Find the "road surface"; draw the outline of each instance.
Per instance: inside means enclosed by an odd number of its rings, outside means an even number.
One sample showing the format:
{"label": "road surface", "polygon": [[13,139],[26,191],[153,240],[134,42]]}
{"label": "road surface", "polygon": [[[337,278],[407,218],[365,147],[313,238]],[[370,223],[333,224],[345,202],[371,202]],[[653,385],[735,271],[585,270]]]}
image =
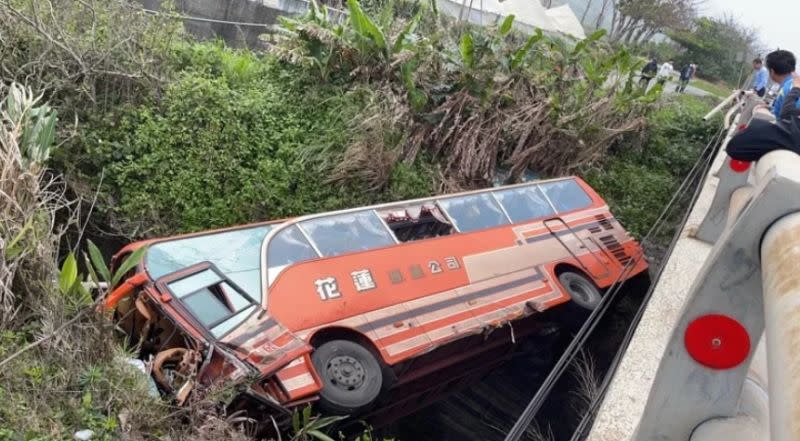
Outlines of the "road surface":
{"label": "road surface", "polygon": [[[686,89],[684,93],[700,97],[711,96],[712,94],[693,86],[691,82],[690,82]],[[672,94],[676,93],[676,88],[678,83],[674,81],[669,81],[666,85],[664,90],[666,94]]]}

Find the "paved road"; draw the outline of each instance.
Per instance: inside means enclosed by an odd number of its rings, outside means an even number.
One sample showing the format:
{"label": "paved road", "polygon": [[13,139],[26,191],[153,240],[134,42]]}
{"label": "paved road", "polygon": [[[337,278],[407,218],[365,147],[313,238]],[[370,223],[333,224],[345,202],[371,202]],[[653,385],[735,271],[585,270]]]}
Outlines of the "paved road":
{"label": "paved road", "polygon": [[[711,96],[712,94],[691,85],[691,81],[690,84],[686,88],[685,93],[696,96],[700,97]],[[675,94],[676,92],[677,82],[669,81],[665,88],[665,93],[670,94]]]}
{"label": "paved road", "polygon": [[[712,94],[693,86],[691,82],[686,89],[684,93],[699,97],[713,96]],[[675,91],[678,84],[676,80],[672,79],[667,82],[664,89],[664,93],[669,95],[678,93]],[[656,80],[651,80],[649,88],[652,88],[656,84]],[[637,76],[637,82],[639,79]]]}

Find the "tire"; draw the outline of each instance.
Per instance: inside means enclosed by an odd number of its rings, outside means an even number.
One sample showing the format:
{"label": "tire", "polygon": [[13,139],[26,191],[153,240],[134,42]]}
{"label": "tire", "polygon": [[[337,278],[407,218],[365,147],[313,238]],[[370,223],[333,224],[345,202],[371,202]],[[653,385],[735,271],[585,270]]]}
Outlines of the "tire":
{"label": "tire", "polygon": [[573,302],[578,306],[583,309],[591,311],[595,309],[599,304],[602,298],[601,294],[593,282],[582,275],[571,271],[565,271],[558,276],[559,281],[563,288],[570,296]]}
{"label": "tire", "polygon": [[340,415],[353,414],[367,409],[377,398],[381,391],[383,380],[381,365],[371,351],[359,344],[348,340],[333,340],[323,344],[312,353],[312,362],[323,383],[319,403],[321,409],[329,413]]}

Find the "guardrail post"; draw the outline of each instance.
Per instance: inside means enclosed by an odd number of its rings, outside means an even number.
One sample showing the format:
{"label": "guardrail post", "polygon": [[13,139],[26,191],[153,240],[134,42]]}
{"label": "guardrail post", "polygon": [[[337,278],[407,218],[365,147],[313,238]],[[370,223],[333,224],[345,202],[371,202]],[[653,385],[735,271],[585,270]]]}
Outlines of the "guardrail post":
{"label": "guardrail post", "polygon": [[[698,239],[711,244],[716,243],[729,220],[731,197],[741,188],[746,186],[748,182],[748,172],[751,164],[746,162],[734,160],[727,157],[723,165],[715,175],[719,178],[717,190],[711,205],[695,236]],[[749,125],[752,120],[757,119],[768,121],[774,121],[774,115],[758,107],[764,101],[753,93],[741,92],[732,96],[725,102],[730,103],[736,99],[740,100],[725,117],[725,125],[728,129],[727,135],[722,144],[722,149],[726,148],[732,137],[743,128],[739,123]],[[740,110],[733,120],[729,121],[736,110]],[[717,112],[722,107],[718,107]]]}
{"label": "guardrail post", "polygon": [[775,441],[795,441],[800,439],[800,376],[800,353],[796,346],[800,341],[800,273],[798,269],[800,262],[800,214],[792,214],[776,222],[769,230],[765,237],[761,247],[764,303],[769,384],[770,422],[771,439]]}
{"label": "guardrail post", "polygon": [[[793,274],[800,251],[800,238],[794,247],[784,247],[780,240],[790,241],[781,234],[771,241],[765,240],[765,276],[763,282],[761,264],[762,239],[767,231],[775,231],[776,221],[800,211],[800,188],[800,156],[788,151],[776,151],[764,156],[756,167],[752,198],[729,228],[724,229],[695,280],[679,321],[674,329],[655,376],[644,413],[635,435],[637,441],[687,441],[698,426],[708,420],[736,416],[744,382],[755,347],[764,330],[764,304],[768,309],[768,352],[772,353],[774,344],[788,345],[769,357],[770,389],[786,388],[770,397],[771,409],[787,408],[770,419],[781,418],[788,421],[774,422],[776,430],[786,430],[789,437],[773,439],[797,439],[800,422],[800,404],[796,404],[800,383],[800,354],[792,354],[790,345],[800,341],[800,310],[800,299],[800,274]],[[792,227],[782,227],[781,231],[800,231]],[[762,298],[763,291],[771,299]],[[773,243],[781,249],[772,249]]]}
{"label": "guardrail post", "polygon": [[704,219],[700,225],[695,236],[698,239],[708,243],[715,243],[719,238],[727,223],[729,207],[731,197],[736,190],[747,185],[748,179],[748,172],[750,164],[739,161],[735,161],[727,157],[724,162],[717,175],[719,179],[717,189],[710,207]]}

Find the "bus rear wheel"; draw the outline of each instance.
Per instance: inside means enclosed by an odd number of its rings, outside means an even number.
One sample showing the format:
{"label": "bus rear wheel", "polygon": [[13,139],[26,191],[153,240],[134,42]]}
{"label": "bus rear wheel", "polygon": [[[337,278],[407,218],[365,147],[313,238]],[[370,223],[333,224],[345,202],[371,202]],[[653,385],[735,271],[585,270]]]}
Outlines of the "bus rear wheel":
{"label": "bus rear wheel", "polygon": [[383,380],[381,365],[372,352],[357,343],[346,340],[332,340],[321,345],[312,354],[312,360],[315,368],[323,383],[323,387],[320,393],[319,407],[326,412],[340,415],[357,413],[368,408],[377,398],[381,391]]}
{"label": "bus rear wheel", "polygon": [[558,276],[559,282],[570,296],[575,304],[583,309],[591,311],[595,309],[599,304],[602,298],[601,294],[593,282],[582,275],[571,271],[565,271]]}

